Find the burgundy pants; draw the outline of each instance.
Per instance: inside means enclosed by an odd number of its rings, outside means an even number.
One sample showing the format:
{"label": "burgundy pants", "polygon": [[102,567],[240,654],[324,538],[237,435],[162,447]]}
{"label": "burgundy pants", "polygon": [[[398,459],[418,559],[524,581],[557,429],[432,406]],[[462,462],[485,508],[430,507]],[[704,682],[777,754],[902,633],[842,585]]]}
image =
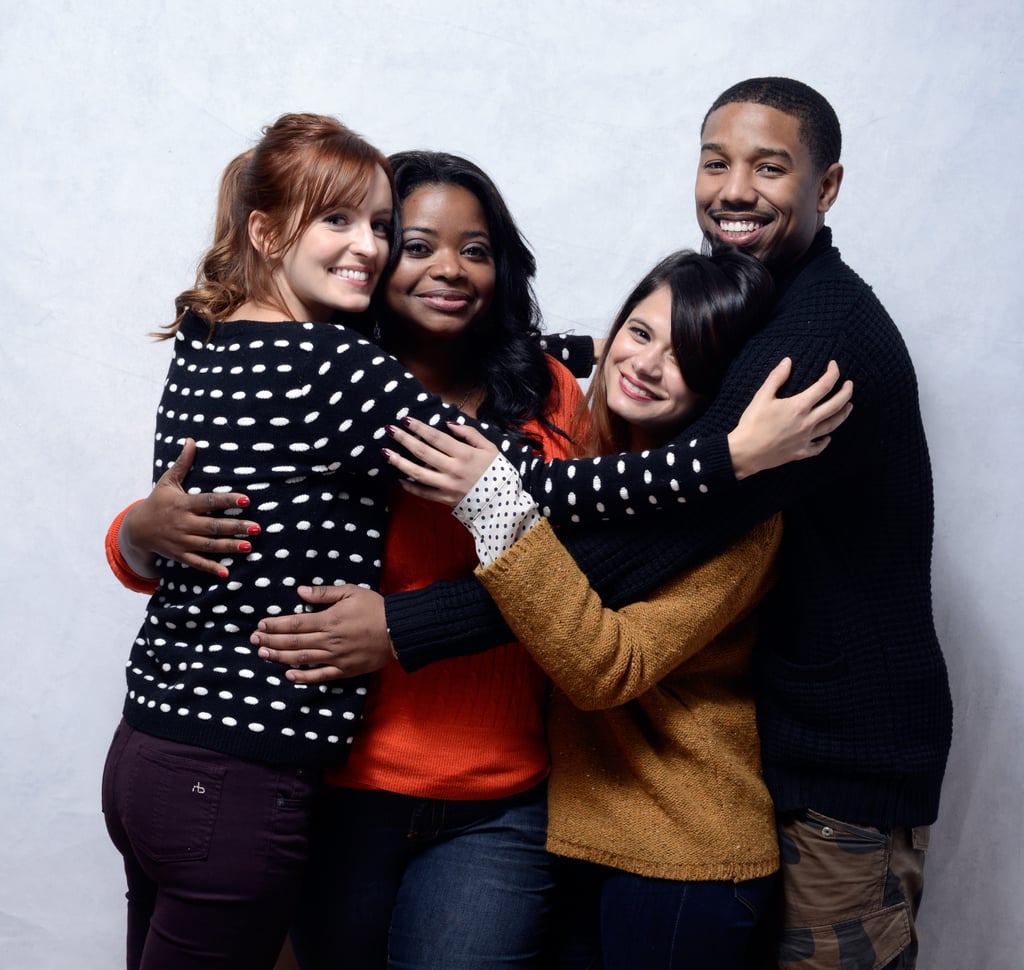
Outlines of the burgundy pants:
{"label": "burgundy pants", "polygon": [[305,769],[249,763],[209,750],[163,740],[136,731],[122,720],[115,733],[103,772],[102,801],[109,836],[123,857],[128,889],[127,968],[133,970],[271,970],[283,943],[307,860],[309,820],[319,774]]}

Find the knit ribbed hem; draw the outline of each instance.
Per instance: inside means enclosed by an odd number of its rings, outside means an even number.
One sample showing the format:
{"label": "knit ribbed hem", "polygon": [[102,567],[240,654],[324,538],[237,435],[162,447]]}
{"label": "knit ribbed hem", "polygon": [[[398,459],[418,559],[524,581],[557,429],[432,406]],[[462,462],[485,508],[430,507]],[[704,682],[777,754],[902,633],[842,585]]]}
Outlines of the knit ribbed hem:
{"label": "knit ribbed hem", "polygon": [[240,727],[229,729],[216,720],[205,721],[163,712],[158,708],[141,707],[127,697],[123,710],[124,720],[137,730],[155,737],[219,752],[250,762],[318,768],[343,765],[348,758],[365,702],[364,696],[354,693],[355,687],[364,686],[368,678],[352,678],[347,682],[353,686],[353,692],[344,702],[334,701],[339,723],[333,739],[322,732],[314,739],[302,731],[301,717],[294,717],[290,736],[277,729],[258,733]]}
{"label": "knit ribbed hem", "polygon": [[[412,672],[436,660],[479,653],[516,639],[488,594],[475,578],[468,577],[458,580],[436,582],[427,588],[388,595],[385,599],[386,622],[400,663],[406,671]],[[459,646],[453,649],[453,641],[460,641]]]}
{"label": "knit ribbed hem", "polygon": [[702,860],[675,861],[640,859],[629,857],[603,847],[582,844],[549,835],[546,848],[553,854],[609,867],[644,877],[682,881],[717,881],[742,882],[771,875],[780,869],[777,847],[774,842],[764,857],[742,861],[731,859],[711,861]]}
{"label": "knit ribbed hem", "polygon": [[886,775],[828,774],[813,770],[804,772],[765,763],[763,767],[764,777],[778,814],[811,809],[848,823],[889,829],[898,826],[921,826],[933,824],[938,814],[943,771]]}

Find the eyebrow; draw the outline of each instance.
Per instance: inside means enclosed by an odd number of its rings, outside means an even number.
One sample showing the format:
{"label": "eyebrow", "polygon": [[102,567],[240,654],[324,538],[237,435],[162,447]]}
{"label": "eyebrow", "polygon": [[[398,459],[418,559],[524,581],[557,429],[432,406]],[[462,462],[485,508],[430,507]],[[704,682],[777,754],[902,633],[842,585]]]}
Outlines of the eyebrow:
{"label": "eyebrow", "polygon": [[[440,235],[437,230],[429,227],[412,225],[403,227],[403,235],[407,232],[417,232],[434,236]],[[463,238],[480,238],[489,239],[489,234],[483,230],[465,230],[462,234]]]}
{"label": "eyebrow", "polygon": [[[793,162],[793,158],[790,152],[782,148],[762,147],[757,147],[755,150],[757,157],[779,157],[791,163]],[[725,152],[724,147],[719,143],[712,143],[708,142],[701,145],[701,152],[709,151],[714,152]]]}

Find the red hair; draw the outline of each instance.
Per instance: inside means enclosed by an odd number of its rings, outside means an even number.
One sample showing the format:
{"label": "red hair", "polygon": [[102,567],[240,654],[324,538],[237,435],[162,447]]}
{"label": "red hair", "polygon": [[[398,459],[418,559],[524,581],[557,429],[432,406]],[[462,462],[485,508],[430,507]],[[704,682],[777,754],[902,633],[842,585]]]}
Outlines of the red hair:
{"label": "red hair", "polygon": [[[224,171],[219,191],[213,243],[200,262],[195,284],[175,299],[176,320],[156,336],[167,338],[174,335],[185,312],[190,309],[213,325],[223,320],[248,300],[288,312],[274,282],[273,273],[283,256],[313,221],[331,209],[361,204],[370,188],[377,166],[386,173],[395,199],[393,174],[385,155],[331,116],[304,113],[285,114],[265,129],[257,145],[233,159]],[[249,234],[249,217],[256,210],[264,215],[262,248],[254,247]]]}

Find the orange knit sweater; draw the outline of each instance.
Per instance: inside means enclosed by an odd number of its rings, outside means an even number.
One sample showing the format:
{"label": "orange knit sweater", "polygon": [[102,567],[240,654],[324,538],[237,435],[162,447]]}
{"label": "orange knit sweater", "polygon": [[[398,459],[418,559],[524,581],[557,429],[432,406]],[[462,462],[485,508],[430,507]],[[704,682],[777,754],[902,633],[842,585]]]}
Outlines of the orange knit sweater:
{"label": "orange knit sweater", "polygon": [[[361,725],[346,766],[328,772],[327,781],[340,786],[384,790],[423,797],[472,800],[503,797],[526,790],[541,781],[550,770],[544,720],[546,678],[519,643],[512,643],[472,656],[445,660],[409,675],[396,661],[374,676]],[[395,488],[383,561],[382,592],[389,593],[422,587],[434,581],[468,575],[477,564],[472,538],[444,506],[420,500]],[[575,380],[560,364],[550,361],[555,383],[547,411],[548,421],[567,430],[582,396]],[[541,439],[545,457],[571,457],[571,444],[533,421],[526,429]]]}

